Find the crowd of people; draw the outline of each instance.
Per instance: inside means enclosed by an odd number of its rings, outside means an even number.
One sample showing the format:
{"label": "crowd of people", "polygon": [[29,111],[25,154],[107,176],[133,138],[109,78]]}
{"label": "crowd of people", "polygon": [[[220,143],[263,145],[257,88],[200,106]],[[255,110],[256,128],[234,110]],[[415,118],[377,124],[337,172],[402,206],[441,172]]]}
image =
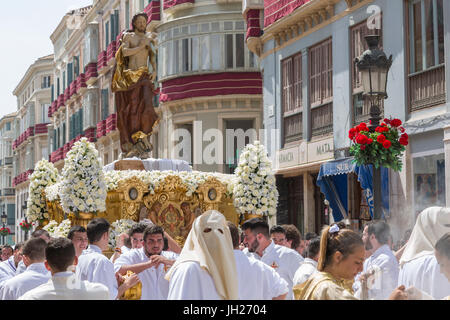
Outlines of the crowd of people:
{"label": "crowd of people", "polygon": [[0,277],[0,300],[110,300],[125,299],[132,288],[139,288],[140,300],[369,300],[448,299],[450,295],[450,209],[437,207],[425,209],[419,216],[407,242],[394,252],[389,224],[383,221],[368,223],[360,234],[350,229],[342,222],[324,227],[320,235],[309,233],[303,237],[294,225],[277,225],[270,228],[265,219],[251,218],[238,227],[217,211],[207,211],[196,219],[182,249],[163,228],[147,220],[135,223],[127,234],[120,234],[113,255],[109,258],[102,253],[108,249],[110,225],[104,218],[95,218],[85,227],[73,226],[66,238],[51,238],[46,230],[35,230],[28,241],[11,246],[6,245],[1,248]]}

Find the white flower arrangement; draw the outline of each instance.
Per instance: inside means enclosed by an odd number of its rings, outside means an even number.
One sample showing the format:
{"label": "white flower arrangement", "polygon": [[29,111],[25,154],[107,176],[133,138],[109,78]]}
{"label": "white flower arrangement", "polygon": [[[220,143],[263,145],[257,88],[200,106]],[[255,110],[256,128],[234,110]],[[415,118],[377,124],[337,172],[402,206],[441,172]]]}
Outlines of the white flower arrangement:
{"label": "white flower arrangement", "polygon": [[238,166],[235,171],[236,179],[233,190],[234,202],[236,208],[239,213],[247,213],[270,217],[276,214],[279,193],[276,187],[276,181],[273,173],[271,161],[267,158],[267,152],[265,148],[259,141],[255,141],[253,145],[250,144],[245,147],[240,157]]}
{"label": "white flower arrangement", "polygon": [[43,229],[49,232],[49,233],[52,238],[56,238],[61,237],[66,238],[71,228],[71,222],[68,218],[59,224],[55,221],[53,220],[48,223]]}
{"label": "white flower arrangement", "polygon": [[47,200],[51,202],[54,201],[58,200],[59,198],[61,183],[60,181],[52,185],[45,188],[45,192]]}
{"label": "white flower arrangement", "polygon": [[40,220],[48,219],[49,215],[46,209],[46,200],[43,192],[47,187],[52,185],[56,183],[58,178],[58,172],[54,165],[47,160],[43,159],[36,164],[34,171],[30,178],[29,195],[27,202],[27,210],[26,214],[28,221],[33,222],[37,222]]}
{"label": "white flower arrangement", "polygon": [[118,236],[123,233],[128,233],[131,228],[136,222],[132,220],[128,219],[120,219],[122,220],[117,220],[111,224],[110,232],[109,237],[109,247],[113,249],[116,247],[116,241]]}
{"label": "white flower arrangement", "polygon": [[104,175],[102,168],[98,159],[98,152],[95,148],[94,144],[90,143],[86,138],[82,138],[80,141],[76,142],[74,146],[67,154],[64,167],[62,171],[62,179],[60,189],[61,204],[64,212],[69,213],[89,212],[93,213],[106,211],[106,199],[107,193]]}

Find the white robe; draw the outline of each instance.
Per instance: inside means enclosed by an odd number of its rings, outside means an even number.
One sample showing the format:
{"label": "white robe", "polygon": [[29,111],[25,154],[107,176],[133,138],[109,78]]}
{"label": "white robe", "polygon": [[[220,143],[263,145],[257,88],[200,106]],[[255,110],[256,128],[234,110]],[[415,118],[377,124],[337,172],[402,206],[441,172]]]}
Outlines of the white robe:
{"label": "white robe", "polygon": [[95,283],[100,283],[106,286],[109,290],[110,300],[115,300],[118,292],[118,284],[115,275],[113,263],[104,255],[99,247],[94,245],[90,245],[80,256],[76,268],[76,275],[78,279],[82,281],[86,280]]}
{"label": "white robe", "polygon": [[[397,288],[399,269],[398,261],[388,246],[389,245],[384,245],[379,248],[368,258],[364,261],[363,272],[364,273],[374,269],[379,269],[380,273],[374,274],[375,283],[369,285],[368,294],[368,298],[371,300],[384,300],[388,299],[393,290]],[[361,284],[357,275],[354,287],[356,297],[361,298],[362,292]]]}
{"label": "white robe", "polygon": [[297,270],[294,276],[293,283],[294,286],[306,282],[310,276],[318,272],[317,267],[318,263],[314,260],[309,258],[305,258],[304,262],[301,265]]}
{"label": "white robe", "polygon": [[[164,278],[169,268],[162,264],[160,264],[157,268],[153,267],[147,269],[138,274],[138,276],[142,284],[142,293],[141,300],[167,300],[169,288],[169,282]],[[114,263],[114,271],[118,272],[122,265],[134,265],[150,261],[145,253],[144,248],[135,249],[121,255]],[[176,260],[178,254],[164,250],[160,255],[172,260]]]}
{"label": "white robe", "polygon": [[61,272],[53,275],[49,281],[29,291],[20,297],[18,300],[109,300],[109,294],[108,289],[105,285],[98,283],[93,283],[86,281],[78,281],[75,274],[72,272]]}
{"label": "white robe", "polygon": [[48,281],[50,277],[50,273],[45,267],[44,263],[33,263],[27,267],[26,271],[6,281],[0,290],[0,300],[16,300],[24,294],[32,289],[33,289]]}
{"label": "white robe", "polygon": [[169,284],[168,300],[222,300],[216,289],[213,279],[207,271],[200,267],[199,263],[195,261],[186,261],[179,264],[173,271]]}
{"label": "white robe", "polygon": [[403,285],[407,288],[412,286],[432,296],[436,301],[444,298],[450,294],[450,283],[446,277],[440,272],[440,268],[433,253],[427,255],[423,255],[413,260],[406,262],[401,266],[398,279],[398,285]]}
{"label": "white robe", "polygon": [[248,257],[241,250],[234,250],[234,254],[236,262],[236,266],[238,275],[239,299],[242,300],[270,300],[288,292],[288,284],[275,270],[264,263],[252,257]]}
{"label": "white robe", "polygon": [[[261,261],[265,263],[275,269],[280,276],[288,283],[288,287],[289,291],[287,297],[286,295],[286,300],[293,300],[293,293],[292,289],[293,285],[293,280],[295,273],[300,266],[304,260],[302,256],[296,251],[286,247],[278,245],[276,245],[272,240],[271,243],[263,252],[262,258],[257,254],[253,254],[252,256]],[[248,256],[249,254],[248,250],[246,247],[243,252]]]}
{"label": "white robe", "polygon": [[16,267],[14,261],[14,256],[11,256],[9,259],[0,263],[0,287],[2,286],[5,281],[15,276],[16,274]]}

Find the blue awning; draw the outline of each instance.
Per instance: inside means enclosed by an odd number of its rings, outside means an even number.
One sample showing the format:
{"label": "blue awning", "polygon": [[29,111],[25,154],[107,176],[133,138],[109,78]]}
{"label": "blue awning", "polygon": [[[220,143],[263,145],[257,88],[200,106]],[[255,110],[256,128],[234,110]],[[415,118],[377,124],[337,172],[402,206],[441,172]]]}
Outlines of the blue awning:
{"label": "blue awning", "polygon": [[[330,206],[333,210],[333,217],[336,222],[348,218],[348,206],[347,183],[347,174],[353,172],[356,174],[363,190],[368,204],[371,217],[373,218],[373,182],[372,184],[373,170],[372,165],[367,165],[359,166],[352,162],[354,157],[332,161],[322,164],[318,177],[317,183],[325,197],[329,201]],[[389,192],[388,169],[383,167],[381,169],[382,206],[383,218],[389,211]]]}

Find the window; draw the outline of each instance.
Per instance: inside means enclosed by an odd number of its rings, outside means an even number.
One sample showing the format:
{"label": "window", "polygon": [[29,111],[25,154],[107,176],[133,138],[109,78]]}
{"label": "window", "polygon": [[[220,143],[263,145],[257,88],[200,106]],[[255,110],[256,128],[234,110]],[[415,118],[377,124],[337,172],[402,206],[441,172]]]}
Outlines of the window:
{"label": "window", "polygon": [[48,112],[50,105],[51,104],[42,104],[41,107],[41,120],[40,118],[41,123],[48,123],[50,122],[48,116]]}
{"label": "window", "polygon": [[42,77],[41,89],[50,88],[51,84],[50,82],[51,80],[51,76],[46,76]]}
{"label": "window", "polygon": [[[351,57],[352,79],[352,85],[353,105],[354,115],[353,119],[355,124],[368,121],[370,117],[370,102],[363,97],[363,89],[361,79],[361,73],[357,68],[354,62],[357,57],[361,56],[364,51],[368,49],[367,43],[364,37],[370,34],[376,34],[380,35],[380,47],[382,47],[382,33],[381,29],[370,30],[367,26],[367,20],[364,21],[354,26],[350,29],[351,43]],[[380,107],[381,117],[383,117],[384,109],[384,104],[382,100]]]}
{"label": "window", "polygon": [[302,54],[299,53],[282,61],[282,95],[283,113],[284,143],[287,143],[298,140],[302,138],[303,123],[302,118],[303,104],[302,87],[303,83],[302,78]]}
{"label": "window", "polygon": [[130,1],[128,0],[125,3],[125,29],[129,28],[130,26]]}
{"label": "window", "polygon": [[110,42],[110,23],[109,21],[105,23],[105,49],[107,48]]}
{"label": "window", "polygon": [[313,136],[320,135],[332,132],[333,118],[332,101],[333,97],[332,68],[332,40],[329,39],[310,48],[309,51],[310,78],[310,97],[311,119],[311,133]]}
{"label": "window", "polygon": [[11,122],[7,122],[6,125],[6,131],[10,131],[11,129]]}
{"label": "window", "polygon": [[443,9],[443,0],[415,0],[409,2],[409,54],[410,58],[409,75],[409,107],[411,112],[420,109],[444,103],[446,94],[445,83],[444,44]]}
{"label": "window", "polygon": [[444,63],[444,38],[443,15],[443,0],[415,0],[410,2],[409,6],[410,26],[410,53],[411,63],[410,68],[411,73],[419,72]]}
{"label": "window", "polygon": [[102,120],[106,120],[109,115],[109,96],[108,89],[102,89],[101,93],[102,93],[101,118]]}
{"label": "window", "polygon": [[254,128],[254,122],[253,118],[248,120],[225,120],[226,133],[226,137],[225,168],[225,173],[229,174],[233,174],[238,164],[241,152],[246,145],[250,143],[253,143],[256,138],[256,131]]}
{"label": "window", "polygon": [[244,34],[225,34],[225,58],[226,68],[240,68],[245,66],[244,43]]}

